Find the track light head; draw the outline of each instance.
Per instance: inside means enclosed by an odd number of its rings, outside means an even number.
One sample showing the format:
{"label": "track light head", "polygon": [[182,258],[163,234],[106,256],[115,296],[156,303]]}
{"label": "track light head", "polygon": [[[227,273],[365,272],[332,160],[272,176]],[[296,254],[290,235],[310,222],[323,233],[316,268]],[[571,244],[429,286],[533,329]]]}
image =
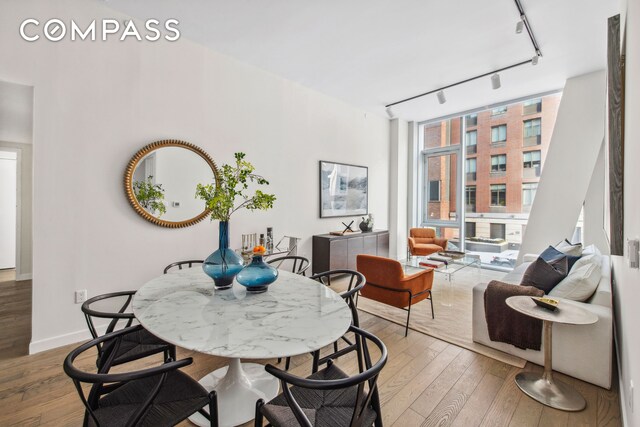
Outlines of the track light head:
{"label": "track light head", "polygon": [[531,60],[531,64],[535,66],[536,65],[537,65],[539,60],[539,56],[537,54],[533,56]]}
{"label": "track light head", "polygon": [[442,104],[446,103],[446,101],[447,101],[443,90],[441,90],[437,92],[437,98],[439,103]]}
{"label": "track light head", "polygon": [[501,83],[500,76],[498,73],[494,73],[491,77],[491,81],[492,87],[494,90],[498,89],[501,87]]}
{"label": "track light head", "polygon": [[391,107],[387,107],[385,111],[390,119],[394,119],[395,117],[395,116],[394,112],[393,112]]}
{"label": "track light head", "polygon": [[521,20],[519,20],[516,25],[516,29],[515,30],[516,34],[518,34],[522,33],[524,25],[524,22]]}

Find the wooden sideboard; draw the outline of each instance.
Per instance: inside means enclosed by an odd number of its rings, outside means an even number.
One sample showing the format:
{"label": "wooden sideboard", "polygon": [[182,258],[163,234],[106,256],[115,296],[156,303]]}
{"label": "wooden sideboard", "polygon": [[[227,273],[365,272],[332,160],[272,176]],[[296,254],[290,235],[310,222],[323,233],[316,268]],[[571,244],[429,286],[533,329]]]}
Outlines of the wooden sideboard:
{"label": "wooden sideboard", "polygon": [[314,274],[337,269],[356,269],[356,256],[359,254],[375,255],[385,257],[389,257],[389,232],[386,230],[376,230],[376,231],[339,236],[327,234],[313,236],[312,261],[313,263],[312,270]]}

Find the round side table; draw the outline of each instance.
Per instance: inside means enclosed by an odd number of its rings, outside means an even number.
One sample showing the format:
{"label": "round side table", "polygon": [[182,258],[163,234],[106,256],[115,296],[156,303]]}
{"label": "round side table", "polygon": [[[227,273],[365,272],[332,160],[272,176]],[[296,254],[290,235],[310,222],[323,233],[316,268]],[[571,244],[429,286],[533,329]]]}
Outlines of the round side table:
{"label": "round side table", "polygon": [[551,311],[537,306],[530,296],[514,296],[507,298],[506,303],[513,309],[523,314],[543,321],[544,367],[543,373],[523,372],[516,376],[515,381],[519,388],[530,397],[543,404],[556,409],[567,411],[580,411],[585,408],[586,402],[582,395],[569,385],[553,378],[552,367],[552,323],[557,323],[577,325],[584,325],[596,323],[598,319],[596,315],[565,300],[560,300],[557,311]]}

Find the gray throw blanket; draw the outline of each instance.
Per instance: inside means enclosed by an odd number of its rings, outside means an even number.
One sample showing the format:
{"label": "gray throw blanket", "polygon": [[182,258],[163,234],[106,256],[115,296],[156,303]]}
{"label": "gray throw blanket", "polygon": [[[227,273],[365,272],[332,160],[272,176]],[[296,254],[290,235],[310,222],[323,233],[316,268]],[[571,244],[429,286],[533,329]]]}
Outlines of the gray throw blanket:
{"label": "gray throw blanket", "polygon": [[485,313],[490,340],[507,343],[523,349],[531,349],[539,351],[541,346],[542,321],[522,314],[509,307],[505,302],[508,297],[522,295],[539,297],[544,295],[543,291],[532,286],[525,286],[509,284],[494,280],[489,283],[484,294]]}

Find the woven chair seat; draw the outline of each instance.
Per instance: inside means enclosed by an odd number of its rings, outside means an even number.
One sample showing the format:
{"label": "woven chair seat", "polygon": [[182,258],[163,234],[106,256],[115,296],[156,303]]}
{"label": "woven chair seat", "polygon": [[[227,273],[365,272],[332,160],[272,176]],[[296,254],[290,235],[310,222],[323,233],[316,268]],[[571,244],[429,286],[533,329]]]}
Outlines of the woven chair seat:
{"label": "woven chair seat", "polygon": [[[113,365],[117,365],[142,358],[162,351],[170,347],[170,345],[155,336],[143,328],[142,330],[129,334],[123,338],[114,360]],[[109,348],[115,342],[106,342],[104,348]]]}
{"label": "woven chair seat", "polygon": [[[357,391],[357,385],[348,388],[332,390],[320,390],[303,388],[292,386],[291,392],[307,417],[315,427],[332,427],[349,426],[356,405]],[[299,424],[289,406],[284,395],[281,394],[260,408],[263,414],[274,427],[299,427]],[[332,364],[308,377],[309,379],[322,380],[331,380],[348,378],[348,376],[334,364]],[[361,425],[372,425],[376,418],[376,412],[368,406],[365,410],[365,422]]]}
{"label": "woven chair seat", "polygon": [[[208,393],[202,386],[187,375],[177,370],[168,373],[165,381],[153,402],[136,425],[140,427],[146,426],[150,427],[173,426],[209,403]],[[100,427],[123,426],[149,397],[149,393],[156,388],[162,375],[157,375],[151,377],[130,381],[101,398],[98,405],[98,409],[94,411]],[[97,427],[92,418],[89,416],[89,426]]]}

